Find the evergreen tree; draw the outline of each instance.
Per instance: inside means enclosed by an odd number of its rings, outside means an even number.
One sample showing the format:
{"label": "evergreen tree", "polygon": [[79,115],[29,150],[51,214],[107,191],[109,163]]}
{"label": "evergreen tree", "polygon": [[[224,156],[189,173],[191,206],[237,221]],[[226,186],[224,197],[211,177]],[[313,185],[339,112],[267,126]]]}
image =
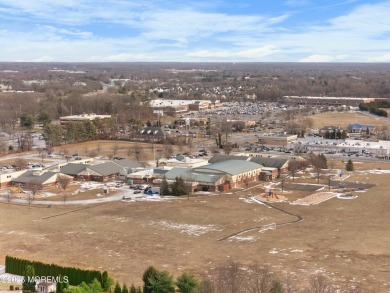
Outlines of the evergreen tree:
{"label": "evergreen tree", "polygon": [[122,293],[122,290],[118,282],[117,282],[114,289],[114,293]]}
{"label": "evergreen tree", "polygon": [[45,111],[41,111],[38,116],[38,122],[42,123],[43,128],[44,127],[49,124],[50,124],[51,120],[50,114]]}
{"label": "evergreen tree", "polygon": [[23,286],[23,290],[34,292],[35,290],[36,283],[34,277],[35,279],[35,271],[33,266],[29,265],[26,265],[24,273],[23,278],[24,276],[22,286]]}
{"label": "evergreen tree", "polygon": [[348,161],[346,165],[346,171],[352,171],[354,170],[354,166],[352,161],[351,159],[349,160]]}
{"label": "evergreen tree", "polygon": [[20,117],[20,126],[24,128],[32,129],[34,126],[34,117],[32,115],[25,113],[23,113]]}
{"label": "evergreen tree", "polygon": [[60,281],[56,283],[56,293],[63,293],[65,289],[67,289],[69,286],[68,282],[65,282],[64,279],[61,274],[57,277],[59,277]]}
{"label": "evergreen tree", "polygon": [[320,168],[323,169],[327,169],[327,159],[325,155],[324,154],[320,154],[319,156],[320,164]]}
{"label": "evergreen tree", "polygon": [[83,122],[83,123],[85,131],[85,135],[86,139],[90,139],[96,137],[97,132],[96,127],[93,123],[92,121],[88,120],[86,121]]}
{"label": "evergreen tree", "polygon": [[172,274],[171,276],[167,271],[157,271],[156,275],[153,276],[149,278],[150,287],[152,293],[173,293],[175,292],[175,288],[173,278]]}
{"label": "evergreen tree", "polygon": [[103,289],[100,282],[95,278],[89,285],[89,286],[91,289],[93,293],[102,293],[103,291]]}
{"label": "evergreen tree", "polygon": [[153,266],[151,266],[147,268],[143,275],[142,279],[144,283],[143,289],[143,293],[153,293],[152,289],[151,288],[151,284],[150,280],[154,279],[158,272]]}
{"label": "evergreen tree", "polygon": [[172,195],[177,196],[181,196],[186,194],[187,192],[187,191],[184,180],[180,177],[176,177],[174,182],[172,185]]}
{"label": "evergreen tree", "polygon": [[186,273],[183,273],[182,275],[177,278],[176,285],[179,289],[181,293],[195,293],[199,292],[198,284],[198,280],[193,276]]}
{"label": "evergreen tree", "polygon": [[168,195],[170,194],[169,185],[167,181],[165,176],[164,176],[161,184],[160,193],[162,195]]}
{"label": "evergreen tree", "polygon": [[122,293],[129,293],[129,292],[128,288],[126,284],[124,284],[122,289]]}
{"label": "evergreen tree", "polygon": [[47,146],[56,146],[62,144],[63,140],[64,131],[61,125],[55,124],[49,124],[44,127],[43,131],[43,135]]}
{"label": "evergreen tree", "polygon": [[135,286],[134,285],[133,283],[130,288],[130,293],[137,293],[137,290]]}
{"label": "evergreen tree", "polygon": [[102,274],[102,284],[103,288],[105,291],[109,291],[110,290],[106,287],[106,283],[108,279],[108,272],[106,271],[105,270]]}
{"label": "evergreen tree", "polygon": [[[82,293],[96,293],[94,292],[93,292],[90,286],[83,281],[79,286],[75,287],[75,288],[79,287],[79,289],[80,289]],[[77,290],[76,293],[78,293]]]}

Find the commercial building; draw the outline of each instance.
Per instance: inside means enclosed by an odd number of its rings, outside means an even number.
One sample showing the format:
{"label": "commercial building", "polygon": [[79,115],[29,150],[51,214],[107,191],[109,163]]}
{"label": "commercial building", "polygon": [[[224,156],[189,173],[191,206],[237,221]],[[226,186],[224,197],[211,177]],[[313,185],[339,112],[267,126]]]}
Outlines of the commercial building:
{"label": "commercial building", "polygon": [[258,138],[258,143],[264,146],[273,147],[287,147],[288,143],[292,142],[297,140],[297,135],[285,134],[272,134],[268,135],[259,135]]}
{"label": "commercial building", "polygon": [[202,111],[217,108],[221,106],[219,99],[214,102],[210,100],[169,100],[157,99],[149,102],[149,105],[156,110],[161,110],[169,115],[173,115],[190,111]]}
{"label": "commercial building", "polygon": [[[40,189],[42,189],[55,186],[57,183],[57,177],[59,173],[58,172],[54,172],[38,170],[30,170],[32,171],[27,171],[13,180],[13,185],[23,187],[28,189],[32,188],[37,187]],[[72,179],[71,175],[69,178]]]}
{"label": "commercial building", "polygon": [[288,104],[297,105],[302,105],[325,106],[347,106],[358,107],[362,103],[369,103],[375,101],[379,99],[371,98],[349,97],[324,97],[302,96],[284,96],[281,101]]}
{"label": "commercial building", "polygon": [[219,175],[224,176],[225,183],[229,184],[229,188],[234,188],[242,186],[250,183],[259,180],[261,170],[263,166],[253,162],[247,161],[230,159],[230,160],[221,161],[207,165],[198,167],[193,169],[195,173],[202,173]]}
{"label": "commercial building", "polygon": [[76,115],[66,116],[60,117],[60,124],[64,127],[66,127],[66,125],[72,122],[88,121],[92,121],[98,119],[104,120],[109,119],[113,116],[109,115],[99,115],[92,113],[90,114],[86,114]]}

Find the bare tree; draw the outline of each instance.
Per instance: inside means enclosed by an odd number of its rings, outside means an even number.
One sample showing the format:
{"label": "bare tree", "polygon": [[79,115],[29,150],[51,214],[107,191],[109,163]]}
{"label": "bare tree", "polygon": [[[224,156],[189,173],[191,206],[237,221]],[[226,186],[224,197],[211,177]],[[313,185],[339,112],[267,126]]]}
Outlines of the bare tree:
{"label": "bare tree", "polygon": [[292,276],[288,276],[284,278],[283,283],[284,293],[295,293],[299,291],[294,281],[291,277]]}
{"label": "bare tree", "polygon": [[14,165],[16,165],[16,169],[18,170],[22,170],[27,169],[28,165],[26,160],[22,158],[16,158],[14,162]]}
{"label": "bare tree", "polygon": [[327,164],[325,156],[321,154],[320,155],[316,155],[312,152],[311,151],[308,158],[310,163],[313,167],[317,175],[317,183],[319,183],[320,176],[321,172],[321,169],[323,169],[327,168]]}
{"label": "bare tree", "polygon": [[67,198],[67,193],[65,191],[71,181],[71,177],[64,175],[59,174],[57,177],[57,182],[63,190],[63,199],[65,205]]}
{"label": "bare tree", "polygon": [[5,141],[1,140],[0,143],[0,154],[7,154],[9,146],[8,143],[8,141]]}
{"label": "bare tree", "polygon": [[163,153],[164,157],[168,158],[175,153],[174,152],[172,145],[170,144],[166,141],[164,141],[163,146]]}
{"label": "bare tree", "polygon": [[44,158],[45,158],[47,154],[46,151],[42,150],[40,151],[39,152],[41,158],[42,164],[44,160]]}
{"label": "bare tree", "polygon": [[59,174],[57,177],[57,182],[64,191],[65,191],[71,181],[71,177],[69,176]]}
{"label": "bare tree", "polygon": [[27,193],[27,201],[29,205],[31,205],[35,199],[36,195],[41,188],[42,188],[40,183],[38,182],[32,182],[31,185],[31,191]]}
{"label": "bare tree", "polygon": [[272,285],[273,278],[273,275],[268,266],[261,266],[257,264],[256,265],[252,265],[249,269],[249,273],[247,277],[247,292],[250,293],[269,293]]}
{"label": "bare tree", "polygon": [[188,137],[188,141],[187,141],[189,149],[190,154],[191,153],[193,149],[193,136],[191,135],[189,136]]}
{"label": "bare tree", "polygon": [[238,262],[230,261],[226,265],[220,266],[217,270],[217,285],[219,290],[216,292],[232,293],[236,293],[245,292],[244,285],[245,281],[243,272],[240,268],[240,264]]}
{"label": "bare tree", "polygon": [[101,151],[101,147],[100,143],[97,143],[97,147],[96,151],[97,149],[97,153],[99,156]]}
{"label": "bare tree", "polygon": [[330,283],[326,277],[323,274],[319,273],[311,277],[309,284],[309,292],[316,293],[328,293],[332,292],[332,288]]}
{"label": "bare tree", "polygon": [[223,150],[226,155],[230,155],[231,152],[233,147],[232,146],[230,143],[227,143],[223,145]]}
{"label": "bare tree", "polygon": [[4,197],[8,203],[10,203],[14,197],[14,191],[11,189],[5,193],[4,196]]}
{"label": "bare tree", "polygon": [[115,143],[113,147],[113,155],[116,156],[118,152],[119,147],[117,143]]}
{"label": "bare tree", "polygon": [[142,150],[143,152],[143,149],[141,145],[137,143],[134,146],[134,156],[137,161],[141,161],[143,157]]}
{"label": "bare tree", "polygon": [[187,199],[189,200],[191,193],[192,195],[193,182],[195,181],[195,177],[192,169],[190,169],[187,173],[185,179],[186,183],[187,195]]}
{"label": "bare tree", "polygon": [[290,160],[288,163],[288,170],[291,174],[293,178],[293,183],[295,179],[295,175],[296,173],[299,169],[300,165],[298,161],[294,160]]}
{"label": "bare tree", "polygon": [[127,149],[127,153],[126,154],[129,159],[132,155],[133,153],[133,151],[130,147]]}

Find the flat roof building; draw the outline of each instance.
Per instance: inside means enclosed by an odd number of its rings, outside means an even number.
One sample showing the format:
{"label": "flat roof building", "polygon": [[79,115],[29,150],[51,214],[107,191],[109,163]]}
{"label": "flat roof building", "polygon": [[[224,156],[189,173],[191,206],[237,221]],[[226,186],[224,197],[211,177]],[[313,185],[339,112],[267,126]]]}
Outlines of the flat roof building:
{"label": "flat roof building", "polygon": [[78,121],[92,121],[98,119],[104,120],[105,119],[109,119],[113,116],[109,115],[99,115],[92,113],[90,114],[86,114],[76,115],[66,116],[60,117],[60,123],[62,126],[66,126],[68,123]]}
{"label": "flat roof building", "polygon": [[379,99],[372,98],[350,97],[324,97],[302,96],[283,96],[282,101],[289,104],[300,105],[307,105],[330,106],[349,106],[358,107],[362,103],[369,103],[375,101]]}

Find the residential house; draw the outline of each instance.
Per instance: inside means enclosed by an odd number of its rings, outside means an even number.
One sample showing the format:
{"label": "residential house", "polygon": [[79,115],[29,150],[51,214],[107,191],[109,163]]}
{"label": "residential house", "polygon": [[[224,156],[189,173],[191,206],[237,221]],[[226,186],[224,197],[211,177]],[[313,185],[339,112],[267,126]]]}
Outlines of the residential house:
{"label": "residential house", "polygon": [[52,282],[41,282],[36,285],[36,292],[39,293],[47,293],[56,292],[56,283]]}

